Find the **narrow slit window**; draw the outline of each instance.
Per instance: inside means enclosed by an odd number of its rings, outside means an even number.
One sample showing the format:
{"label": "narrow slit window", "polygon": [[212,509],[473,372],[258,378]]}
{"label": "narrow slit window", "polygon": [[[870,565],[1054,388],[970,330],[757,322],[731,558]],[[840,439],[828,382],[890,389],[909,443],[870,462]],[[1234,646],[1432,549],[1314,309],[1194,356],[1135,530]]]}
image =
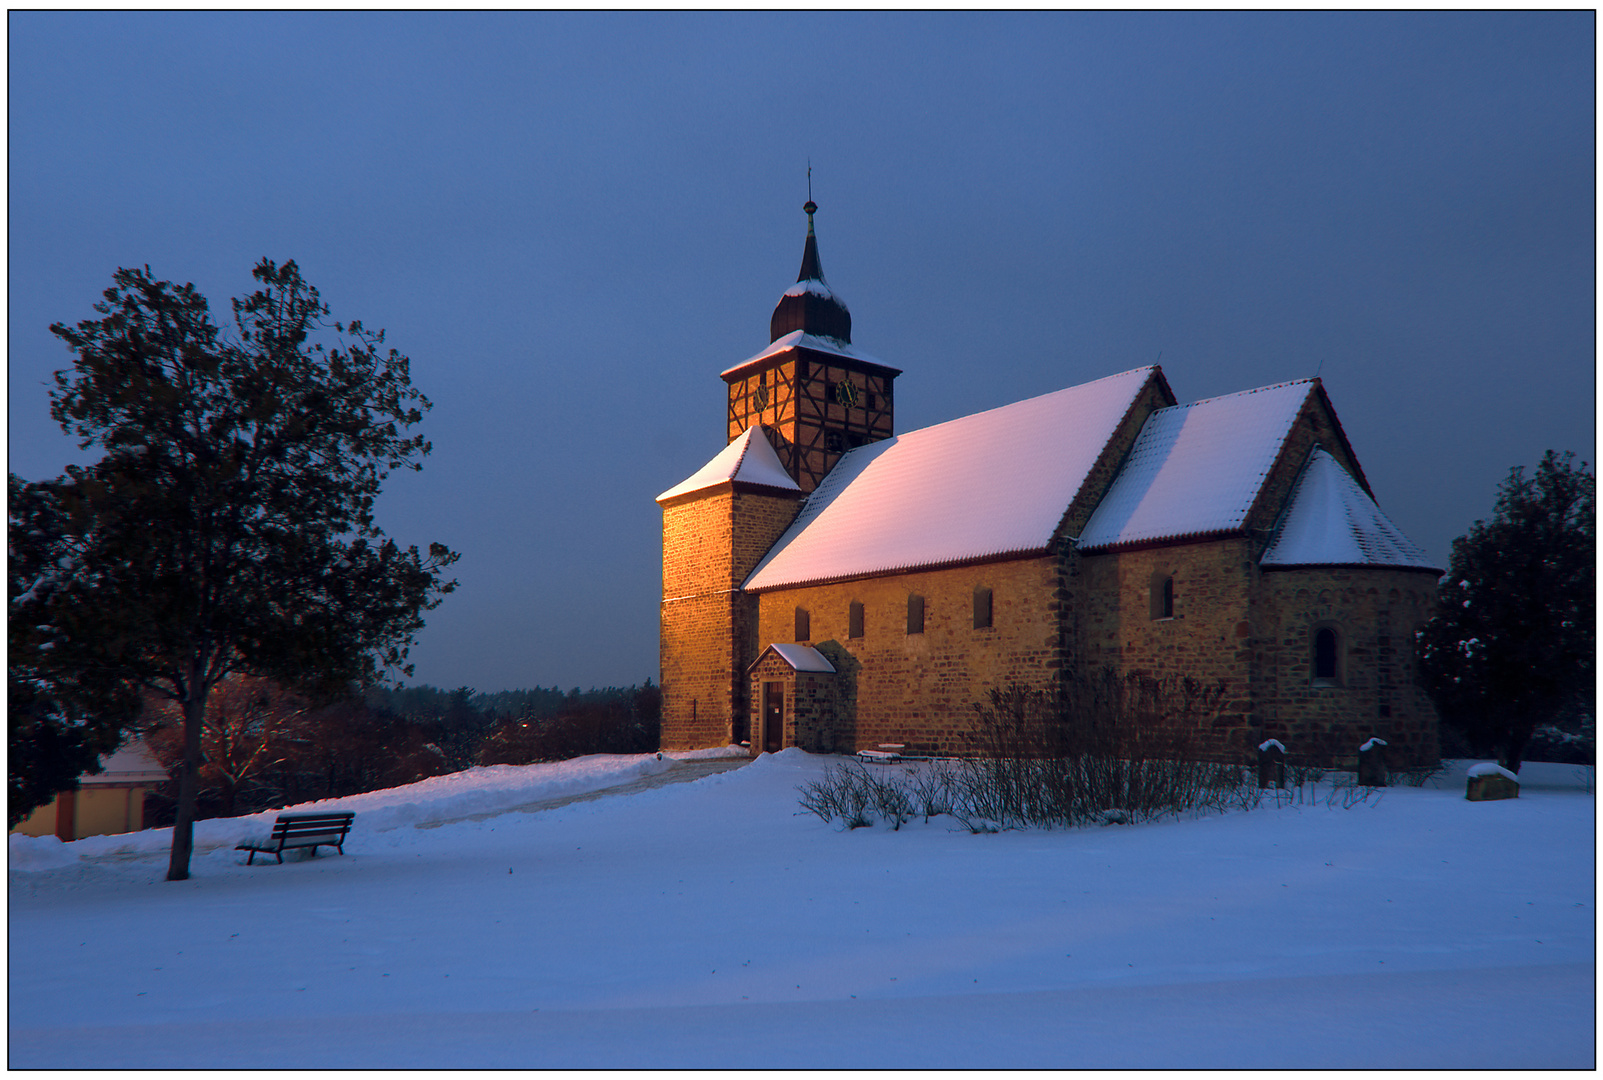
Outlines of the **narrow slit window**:
{"label": "narrow slit window", "polygon": [[921,595],[910,594],[908,598],[907,615],[907,635],[922,634],[924,630],[924,599]]}
{"label": "narrow slit window", "polygon": [[1174,581],[1172,575],[1160,573],[1154,575],[1151,582],[1150,617],[1154,620],[1172,618],[1174,613]]}
{"label": "narrow slit window", "polygon": [[988,628],[992,627],[992,591],[989,587],[977,586],[973,593],[973,628],[977,629]]}
{"label": "narrow slit window", "polygon": [[795,610],[795,640],[799,642],[811,640],[810,627],[810,615],[807,609],[798,606]]}
{"label": "narrow slit window", "polygon": [[848,633],[849,638],[860,638],[864,637],[863,604],[857,601],[852,601],[849,606]]}

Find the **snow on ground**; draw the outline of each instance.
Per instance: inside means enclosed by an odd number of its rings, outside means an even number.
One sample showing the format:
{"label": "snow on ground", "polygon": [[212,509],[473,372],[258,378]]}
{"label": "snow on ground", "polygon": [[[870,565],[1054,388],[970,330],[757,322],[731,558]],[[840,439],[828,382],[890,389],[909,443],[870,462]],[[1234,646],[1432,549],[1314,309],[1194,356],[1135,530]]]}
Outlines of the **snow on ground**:
{"label": "snow on ground", "polygon": [[944,819],[846,832],[798,810],[795,790],[836,761],[789,750],[704,779],[545,810],[451,820],[672,768],[654,757],[590,759],[511,772],[489,769],[340,801],[359,811],[345,854],[246,866],[212,822],[189,881],[167,884],[162,836],[59,844],[62,865],[36,870],[35,841],[10,847],[10,1067],[1297,1067],[1590,1068],[1594,1065],[1595,833],[1589,770],[1526,764],[1519,800],[1466,802],[1464,762],[1433,788],[1396,787],[1350,809],[1322,797],[1286,807],[1132,826],[972,835]]}

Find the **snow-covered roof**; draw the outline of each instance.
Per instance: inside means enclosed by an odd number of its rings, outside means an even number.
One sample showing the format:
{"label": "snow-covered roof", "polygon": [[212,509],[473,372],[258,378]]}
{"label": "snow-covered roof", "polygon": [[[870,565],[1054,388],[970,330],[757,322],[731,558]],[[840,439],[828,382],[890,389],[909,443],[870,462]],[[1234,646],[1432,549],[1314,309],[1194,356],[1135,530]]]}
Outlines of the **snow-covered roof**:
{"label": "snow-covered roof", "polygon": [[804,280],[800,280],[788,288],[783,295],[790,296],[797,296],[810,294],[823,298],[833,300],[842,307],[846,307],[844,301],[828,287],[827,283],[819,278],[809,278]]}
{"label": "snow-covered roof", "polygon": [[169,774],[149,750],[142,740],[135,739],[108,756],[103,756],[100,760],[102,772],[95,774],[85,774],[80,779],[80,784],[86,786],[120,784],[160,783],[169,779]]}
{"label": "snow-covered roof", "polygon": [[797,519],[743,584],[749,590],[946,564],[966,560],[1045,549],[1095,463],[1157,368],[1145,367],[919,430],[848,451],[809,497]]}
{"label": "snow-covered roof", "polygon": [[1124,466],[1082,531],[1078,546],[1081,551],[1133,543],[1240,530],[1302,407],[1317,384],[1312,380],[1301,380],[1158,410],[1149,417]]}
{"label": "snow-covered roof", "polygon": [[678,496],[706,489],[728,481],[733,481],[792,491],[801,490],[785,469],[759,425],[754,425],[740,435],[693,475],[657,496],[657,502],[663,502]]}
{"label": "snow-covered roof", "polygon": [[1263,566],[1368,565],[1407,567],[1436,570],[1423,551],[1402,533],[1332,455],[1316,446],[1294,486],[1277,532],[1260,561]]}
{"label": "snow-covered roof", "polygon": [[[726,377],[751,364],[792,348],[797,347],[886,367],[881,361],[836,338],[809,334],[801,330],[795,330],[781,336],[760,352],[721,372],[721,376]],[[798,282],[796,287],[809,284],[811,282]]]}
{"label": "snow-covered roof", "polygon": [[[772,643],[764,650],[764,654],[771,649],[796,671],[806,672],[835,673],[836,669],[825,656],[813,647],[791,643]],[[763,655],[759,655],[757,663],[761,661]]]}

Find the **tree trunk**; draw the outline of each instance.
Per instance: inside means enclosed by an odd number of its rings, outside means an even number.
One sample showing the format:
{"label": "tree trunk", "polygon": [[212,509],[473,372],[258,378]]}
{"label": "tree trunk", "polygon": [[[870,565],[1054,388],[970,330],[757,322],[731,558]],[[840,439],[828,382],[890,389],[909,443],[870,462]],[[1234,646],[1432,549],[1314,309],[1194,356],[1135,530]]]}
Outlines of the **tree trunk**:
{"label": "tree trunk", "polygon": [[189,697],[183,704],[185,735],[185,755],[181,770],[169,868],[166,881],[186,880],[189,876],[189,862],[193,845],[193,830],[198,794],[198,773],[202,758],[202,736],[207,690],[191,683]]}
{"label": "tree trunk", "polygon": [[1535,720],[1519,720],[1509,725],[1503,740],[1504,750],[1500,764],[1511,772],[1518,773],[1523,762],[1525,750],[1537,726]]}

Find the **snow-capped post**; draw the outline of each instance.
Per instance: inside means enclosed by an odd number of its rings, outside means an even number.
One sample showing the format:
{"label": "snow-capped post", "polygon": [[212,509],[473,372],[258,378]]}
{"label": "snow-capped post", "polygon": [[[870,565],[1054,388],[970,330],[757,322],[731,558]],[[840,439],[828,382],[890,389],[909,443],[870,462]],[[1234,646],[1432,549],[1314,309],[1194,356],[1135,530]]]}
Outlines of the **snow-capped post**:
{"label": "snow-capped post", "polygon": [[1515,774],[1491,761],[1473,765],[1468,772],[1466,799],[1470,801],[1487,801],[1518,798],[1520,785]]}
{"label": "snow-capped post", "polygon": [[1372,737],[1359,748],[1357,782],[1362,787],[1386,787],[1389,780],[1384,749],[1387,745],[1385,740]]}
{"label": "snow-capped post", "polygon": [[1286,785],[1285,778],[1285,747],[1277,740],[1271,738],[1260,744],[1258,760],[1258,788],[1271,788],[1284,789]]}

